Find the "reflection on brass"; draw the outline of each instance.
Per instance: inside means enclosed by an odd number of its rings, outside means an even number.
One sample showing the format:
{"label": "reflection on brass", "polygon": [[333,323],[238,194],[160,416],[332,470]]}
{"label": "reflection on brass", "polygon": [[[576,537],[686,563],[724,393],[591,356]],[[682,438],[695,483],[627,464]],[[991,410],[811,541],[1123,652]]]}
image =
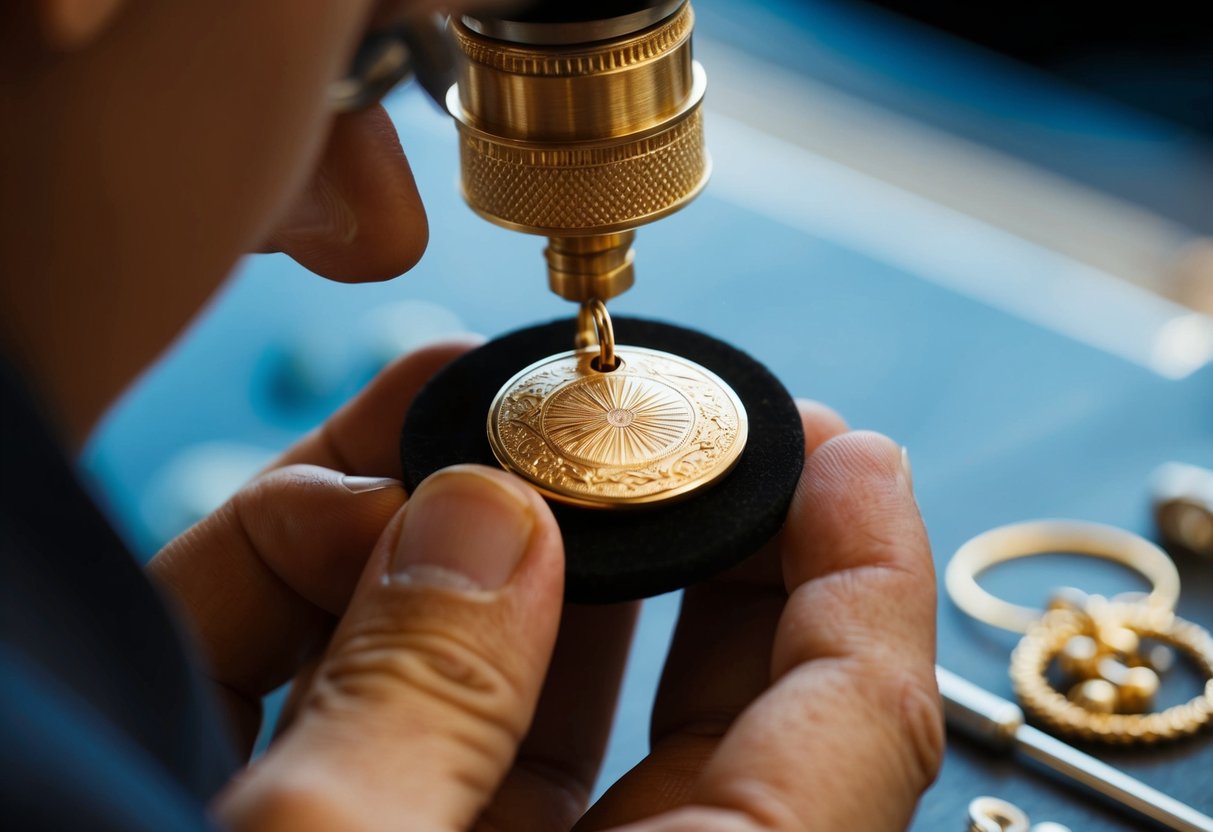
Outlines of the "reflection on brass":
{"label": "reflection on brass", "polygon": [[689,4],[683,4],[674,14],[652,26],[615,38],[586,43],[552,44],[541,47],[485,37],[471,30],[464,21],[451,21],[458,47],[467,58],[459,70],[458,99],[462,109],[477,126],[499,139],[527,141],[574,141],[629,137],[657,128],[666,128],[674,115],[684,114],[691,103],[692,73],[691,37],[694,18]]}
{"label": "reflection on brass", "polygon": [[716,482],[733,468],[745,447],[748,423],[744,407],[733,391],[713,373],[687,360],[659,351],[622,346],[615,349],[616,369],[606,373],[594,368],[601,356],[598,346],[556,355],[529,366],[504,385],[490,408],[487,429],[492,450],[502,466],[530,480],[542,493],[556,500],[581,506],[617,508],[649,504],[683,496]]}
{"label": "reflection on brass", "polygon": [[599,354],[596,360],[592,362],[593,368],[601,372],[612,372],[620,366],[615,351],[615,338],[612,320],[602,300],[595,299],[583,304],[582,309],[587,311],[593,322],[594,330],[592,345],[597,345],[599,349]]}
{"label": "reflection on brass", "polygon": [[546,148],[496,141],[462,124],[461,156],[464,194],[470,206],[488,220],[512,229],[555,237],[613,233],[634,228],[673,213],[696,196],[706,182],[707,162],[702,143],[702,121],[697,107],[673,127],[655,135],[601,146]]}
{"label": "reflection on brass", "polygon": [[734,467],[746,443],[747,421],[743,405],[728,386],[708,370],[673,355],[615,344],[604,302],[630,288],[634,281],[634,229],[680,209],[702,190],[710,173],[701,108],[707,77],[692,57],[693,12],[687,0],[663,0],[637,12],[608,20],[560,23],[464,18],[450,23],[461,56],[457,82],[446,99],[459,131],[463,192],[469,205],[487,219],[505,227],[550,238],[545,253],[551,290],[580,305],[574,351],[548,358],[522,371],[500,391],[488,415],[487,433],[496,458],[553,499],[582,506],[617,507],[641,505],[685,496],[718,480]]}
{"label": "reflection on brass", "polygon": [[[693,16],[689,2],[662,5],[670,14],[654,22],[649,14],[616,19],[609,28],[550,27],[539,34],[467,19],[451,21],[460,54],[459,80],[448,96],[448,108],[458,121],[463,188],[468,205],[487,219],[510,228],[551,238],[547,253],[551,289],[574,302],[614,297],[633,283],[632,229],[674,212],[695,197],[705,185],[711,168],[704,144],[701,104],[707,81],[701,67],[691,59]],[[516,42],[485,34],[525,37],[532,42]]]}
{"label": "reflection on brass", "polygon": [[632,230],[620,233],[580,237],[553,237],[544,252],[549,266],[549,287],[560,297],[576,302],[584,302],[591,299],[607,300],[629,289],[634,281],[634,254],[631,245],[635,235]]}

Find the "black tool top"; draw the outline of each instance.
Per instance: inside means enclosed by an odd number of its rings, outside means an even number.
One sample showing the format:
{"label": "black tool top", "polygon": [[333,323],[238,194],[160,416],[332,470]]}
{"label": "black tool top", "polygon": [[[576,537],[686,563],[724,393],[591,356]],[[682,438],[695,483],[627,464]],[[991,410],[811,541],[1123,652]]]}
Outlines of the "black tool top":
{"label": "black tool top", "polygon": [[601,0],[586,2],[568,2],[564,0],[539,0],[539,2],[521,4],[518,9],[504,11],[497,14],[473,15],[479,19],[490,17],[494,19],[530,23],[574,23],[617,18],[666,4],[669,0]]}

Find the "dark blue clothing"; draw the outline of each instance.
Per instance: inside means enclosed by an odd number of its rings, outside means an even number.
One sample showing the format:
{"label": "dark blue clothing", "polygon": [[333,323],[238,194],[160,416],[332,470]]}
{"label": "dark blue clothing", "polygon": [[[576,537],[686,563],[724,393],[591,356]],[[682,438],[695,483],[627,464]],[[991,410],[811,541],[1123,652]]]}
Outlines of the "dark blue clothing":
{"label": "dark blue clothing", "polygon": [[127,549],[77,480],[75,469],[12,372],[0,363],[0,459],[3,475],[0,498],[0,812],[6,829],[168,830],[209,828],[204,806],[237,767],[234,750],[207,683],[194,662],[179,627]]}

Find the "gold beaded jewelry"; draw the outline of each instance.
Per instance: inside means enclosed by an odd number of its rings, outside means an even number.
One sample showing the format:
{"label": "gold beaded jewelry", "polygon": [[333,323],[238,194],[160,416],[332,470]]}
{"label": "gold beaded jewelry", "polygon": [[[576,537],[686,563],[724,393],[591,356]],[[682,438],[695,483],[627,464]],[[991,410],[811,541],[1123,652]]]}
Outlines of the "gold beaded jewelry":
{"label": "gold beaded jewelry", "polygon": [[[1094,599],[1094,612],[1061,608],[1050,610],[1027,633],[1012,653],[1010,673],[1015,693],[1027,711],[1055,731],[1077,738],[1119,744],[1154,743],[1194,734],[1213,718],[1213,639],[1205,629],[1163,610],[1138,602],[1127,603]],[[1046,678],[1046,670],[1073,639],[1090,637],[1101,622],[1129,630],[1139,638],[1155,639],[1184,651],[1199,667],[1207,679],[1202,693],[1189,701],[1158,712],[1138,713],[1148,709],[1159,678],[1147,665],[1119,665],[1128,677],[1118,684],[1108,678],[1109,672],[1080,681],[1067,697],[1055,689]],[[1134,674],[1149,681],[1134,685]],[[1131,662],[1141,658],[1133,655],[1125,657]]]}
{"label": "gold beaded jewelry", "polygon": [[[1075,521],[1047,520],[1002,527],[980,535],[962,546],[947,567],[945,583],[954,603],[969,615],[993,626],[1026,633],[1012,654],[1010,676],[1017,696],[1028,714],[1060,734],[1116,744],[1153,743],[1193,734],[1213,721],[1213,639],[1205,629],[1172,613],[1179,591],[1178,573],[1164,551],[1136,535],[1113,527]],[[1145,575],[1152,585],[1151,593],[1125,601],[1123,596],[1110,600],[1069,588],[1056,591],[1043,615],[995,598],[977,584],[976,577],[990,565],[1052,552],[1072,552],[1120,562]],[[1159,712],[1150,712],[1159,684],[1159,673],[1169,661],[1166,653],[1142,651],[1142,640],[1156,641],[1182,651],[1200,668],[1206,680],[1202,693],[1188,702]],[[1065,694],[1053,687],[1045,673],[1055,660],[1073,684]]]}

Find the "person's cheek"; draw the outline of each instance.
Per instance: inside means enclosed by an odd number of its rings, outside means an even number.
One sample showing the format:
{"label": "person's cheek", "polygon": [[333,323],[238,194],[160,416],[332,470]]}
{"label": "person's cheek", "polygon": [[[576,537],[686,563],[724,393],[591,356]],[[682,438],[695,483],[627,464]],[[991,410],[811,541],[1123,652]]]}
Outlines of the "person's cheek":
{"label": "person's cheek", "polygon": [[96,164],[112,182],[120,184],[124,199],[122,227],[130,230],[132,251],[122,255],[127,261],[162,277],[166,269],[185,285],[215,284],[238,258],[269,233],[281,213],[314,171],[333,122],[326,94],[330,83],[343,74],[365,27],[366,4],[312,0],[276,0],[272,2],[212,4],[199,0],[189,3],[147,4],[105,44],[107,54],[99,56],[94,89],[79,97],[94,117]]}
{"label": "person's cheek", "polygon": [[267,235],[286,203],[307,180],[324,145],[332,121],[327,98],[328,85],[343,74],[366,25],[366,4],[325,0],[264,0],[260,2],[179,1],[131,3],[90,47],[56,57],[53,69],[30,83],[35,102],[23,107],[18,151],[29,173],[11,187],[33,195],[47,194],[29,249],[42,251],[40,270],[56,277],[41,290],[55,310],[58,336],[46,343],[44,364],[72,368],[81,332],[100,366],[72,381],[71,408],[81,436],[109,402],[179,333],[243,254]]}

